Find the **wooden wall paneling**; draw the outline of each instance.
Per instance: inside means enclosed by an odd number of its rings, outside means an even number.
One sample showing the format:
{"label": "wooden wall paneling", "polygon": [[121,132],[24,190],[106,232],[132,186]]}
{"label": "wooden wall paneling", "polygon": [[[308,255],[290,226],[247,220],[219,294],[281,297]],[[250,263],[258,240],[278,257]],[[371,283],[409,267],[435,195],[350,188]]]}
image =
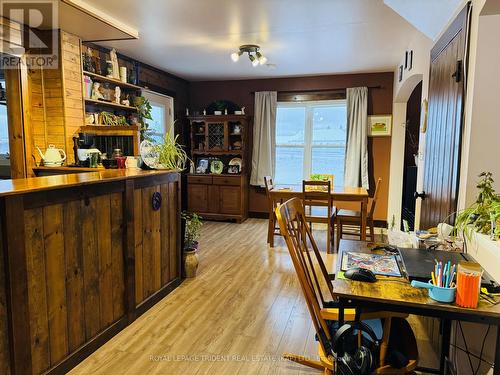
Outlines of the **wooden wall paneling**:
{"label": "wooden wall paneling", "polygon": [[153,248],[152,251],[152,264],[153,292],[157,291],[162,287],[161,278],[161,232],[160,234],[161,226],[160,222],[161,220],[160,210],[153,210],[152,205],[152,195],[156,192],[161,192],[161,186],[156,186],[151,188],[151,192],[149,198],[149,203],[148,208],[150,212],[151,216],[152,231],[151,234]]}
{"label": "wooden wall paneling", "polygon": [[85,315],[84,311],[85,305],[84,295],[83,264],[82,229],[79,222],[81,215],[81,201],[76,200],[65,203],[63,213],[64,230],[66,273],[67,309],[68,315],[68,343],[69,351],[73,352],[85,342]]}
{"label": "wooden wall paneling", "polygon": [[161,238],[161,285],[163,286],[167,284],[170,280],[170,255],[169,257],[171,246],[170,241],[175,239],[171,238],[170,227],[171,223],[170,212],[170,208],[173,203],[170,195],[169,188],[169,184],[162,184],[161,187],[162,204],[161,207],[161,220],[160,224],[161,226],[160,230]]}
{"label": "wooden wall paneling", "polygon": [[9,339],[11,347],[11,367],[13,372],[17,374],[28,374],[32,373],[31,358],[31,344],[29,322],[29,306],[27,272],[27,260],[25,242],[25,230],[24,215],[19,214],[19,209],[24,206],[24,200],[23,196],[17,195],[4,198],[5,203],[4,216],[2,231],[4,234],[3,241],[3,247],[6,258],[6,267],[7,283],[9,290],[7,294],[8,300],[8,313],[10,321],[9,335]]}
{"label": "wooden wall paneling", "polygon": [[153,276],[154,266],[154,257],[152,232],[153,228],[153,221],[151,205],[151,196],[153,191],[154,191],[152,187],[147,187],[142,189],[142,218],[143,244],[142,248],[143,262],[143,281],[144,299],[153,294],[154,288],[153,282],[154,278]]}
{"label": "wooden wall paneling", "polygon": [[49,330],[50,354],[51,364],[55,364],[64,358],[68,353],[68,328],[66,299],[65,260],[63,230],[63,208],[62,204],[44,206],[43,211],[43,231],[45,254],[46,275],[47,285],[47,299]]}
{"label": "wooden wall paneling", "polygon": [[[6,289],[6,276],[4,262],[4,250],[2,242],[0,240],[0,374],[10,374],[10,345],[8,329],[8,317]],[[2,226],[0,224],[0,238],[3,238]],[[0,207],[0,212],[3,211]]]}
{"label": "wooden wall paneling", "polygon": [[124,245],[122,248],[124,252],[125,299],[125,310],[127,314],[129,323],[135,320],[136,314],[137,295],[136,294],[138,278],[136,272],[136,230],[135,226],[136,214],[135,204],[136,200],[134,188],[134,180],[127,180],[125,183],[125,191],[123,195],[123,222],[122,226],[124,230],[123,233]]}
{"label": "wooden wall paneling", "polygon": [[84,266],[84,285],[85,307],[85,319],[86,339],[87,341],[94,337],[100,330],[100,311],[99,288],[99,261],[97,248],[96,227],[96,209],[95,207],[96,203],[95,198],[85,198],[81,205],[82,238]]}
{"label": "wooden wall paneling", "polygon": [[47,294],[47,281],[44,239],[43,216],[43,211],[41,207],[36,209],[26,210],[24,214],[26,243],[27,265],[28,274],[30,330],[31,336],[31,352],[33,372],[38,374],[50,367],[49,319],[48,315]]}
{"label": "wooden wall paneling", "polygon": [[22,71],[17,69],[4,69],[6,84],[6,95],[8,99],[7,111],[9,142],[10,159],[11,167],[11,178],[22,178],[26,176],[26,164],[24,140],[24,124],[23,120],[24,114],[23,109],[22,86]]}
{"label": "wooden wall paneling", "polygon": [[113,285],[112,262],[111,233],[111,214],[110,199],[109,195],[102,195],[95,198],[96,206],[96,214],[95,218],[96,224],[96,229],[97,245],[99,261],[99,289],[100,311],[100,330],[109,326],[113,321]]}
{"label": "wooden wall paneling", "polygon": [[144,287],[143,264],[143,224],[142,220],[143,216],[142,209],[142,191],[138,189],[133,191],[134,201],[134,214],[135,254],[135,294],[136,304],[140,304],[144,299]]}
{"label": "wooden wall paneling", "polygon": [[63,89],[65,129],[65,135],[66,151],[68,158],[68,163],[74,163],[73,146],[72,138],[78,131],[80,127],[84,125],[84,112],[83,89],[81,55],[81,42],[80,38],[67,32],[61,31],[62,76]]}
{"label": "wooden wall paneling", "polygon": [[169,254],[170,258],[170,281],[180,276],[180,262],[179,255],[180,233],[180,197],[179,193],[180,189],[179,185],[180,181],[175,181],[168,184],[169,192],[169,220],[170,224],[169,228],[170,248]]}
{"label": "wooden wall paneling", "polygon": [[123,193],[115,193],[110,196],[111,218],[111,246],[112,268],[112,281],[113,289],[112,293],[113,309],[113,320],[116,321],[124,315],[125,311],[125,292],[126,288],[125,283],[125,261],[124,232],[124,226]]}

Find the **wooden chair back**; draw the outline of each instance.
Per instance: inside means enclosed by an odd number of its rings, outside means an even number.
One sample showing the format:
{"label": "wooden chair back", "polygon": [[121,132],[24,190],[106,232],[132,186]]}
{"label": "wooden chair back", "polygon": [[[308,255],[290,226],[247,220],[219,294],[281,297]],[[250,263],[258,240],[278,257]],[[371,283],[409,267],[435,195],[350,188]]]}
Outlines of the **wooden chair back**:
{"label": "wooden chair back", "polygon": [[270,191],[274,188],[274,186],[273,181],[271,176],[264,176],[264,181],[267,199],[268,199],[268,205],[270,212],[269,211],[270,215],[272,210],[273,212],[277,205],[272,198]]}
{"label": "wooden chair back", "polygon": [[[321,280],[327,284],[331,299],[333,299],[333,287],[329,279],[328,273],[310,229],[307,224],[303,206],[301,200],[297,198],[293,198],[276,208],[276,215],[281,232],[284,237],[308,307],[317,335],[320,345],[324,353],[328,356],[332,354],[331,342],[332,338],[325,319],[321,316],[321,310],[326,303],[321,286]],[[319,276],[315,268],[315,264],[319,266],[320,272]]]}
{"label": "wooden chair back", "polygon": [[368,218],[373,218],[374,211],[375,209],[376,203],[378,199],[379,194],[380,186],[382,179],[379,177],[377,181],[373,198],[371,202],[370,210],[369,211],[367,215]]}
{"label": "wooden chair back", "polygon": [[303,198],[303,202],[304,206],[322,206],[331,207],[333,206],[333,202],[331,194],[331,185],[330,181],[309,181],[303,180],[302,186]]}

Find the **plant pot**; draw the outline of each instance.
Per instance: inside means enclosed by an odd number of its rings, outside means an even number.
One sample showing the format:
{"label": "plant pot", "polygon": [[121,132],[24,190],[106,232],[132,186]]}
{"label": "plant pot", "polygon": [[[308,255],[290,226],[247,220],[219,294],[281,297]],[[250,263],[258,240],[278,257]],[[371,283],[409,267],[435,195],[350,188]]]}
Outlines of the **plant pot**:
{"label": "plant pot", "polygon": [[222,111],[214,111],[214,115],[222,115]]}
{"label": "plant pot", "polygon": [[186,249],[185,248],[183,257],[184,259],[184,264],[185,274],[187,278],[194,278],[196,275],[199,263],[198,260],[197,250],[195,249]]}

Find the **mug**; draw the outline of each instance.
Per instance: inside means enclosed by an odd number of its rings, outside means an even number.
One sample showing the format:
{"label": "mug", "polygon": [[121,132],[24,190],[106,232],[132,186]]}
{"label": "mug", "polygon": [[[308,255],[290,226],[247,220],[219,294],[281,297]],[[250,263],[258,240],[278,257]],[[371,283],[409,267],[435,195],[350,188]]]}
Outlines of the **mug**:
{"label": "mug", "polygon": [[119,156],[115,158],[117,162],[117,165],[118,169],[123,169],[125,168],[125,164],[127,157],[121,156]]}
{"label": "mug", "polygon": [[132,168],[137,169],[138,167],[138,161],[135,157],[131,156],[127,156],[125,164],[126,168]]}

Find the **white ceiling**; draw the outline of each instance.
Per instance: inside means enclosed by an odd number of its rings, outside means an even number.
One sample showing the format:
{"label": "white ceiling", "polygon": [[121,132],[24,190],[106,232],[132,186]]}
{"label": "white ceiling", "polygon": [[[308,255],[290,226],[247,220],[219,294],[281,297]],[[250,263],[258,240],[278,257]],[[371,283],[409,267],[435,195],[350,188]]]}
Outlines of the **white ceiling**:
{"label": "white ceiling", "polygon": [[[393,71],[416,29],[380,0],[167,0],[84,0],[89,4],[139,31],[139,40],[108,42],[102,44],[108,46],[113,46],[122,53],[190,80],[231,79],[381,71]],[[262,51],[275,67],[260,66],[253,68],[246,57],[234,64],[229,56],[239,45],[253,43],[261,45]],[[437,3],[456,0],[433,0]]]}
{"label": "white ceiling", "polygon": [[384,0],[384,3],[390,7],[432,40],[436,40],[443,29],[451,19],[459,7],[465,6],[465,0]]}

